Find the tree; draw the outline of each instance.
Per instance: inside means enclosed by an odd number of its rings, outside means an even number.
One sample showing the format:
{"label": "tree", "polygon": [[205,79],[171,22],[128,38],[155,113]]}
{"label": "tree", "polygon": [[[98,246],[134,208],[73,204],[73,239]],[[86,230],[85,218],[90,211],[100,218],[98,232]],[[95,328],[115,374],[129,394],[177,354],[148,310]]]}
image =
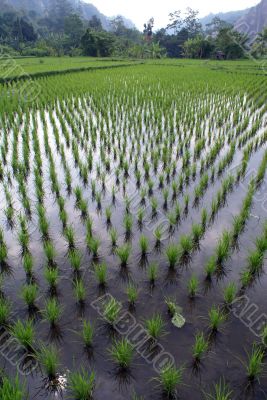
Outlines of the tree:
{"label": "tree", "polygon": [[224,52],[227,59],[236,59],[244,57],[247,50],[246,46],[248,39],[247,35],[240,33],[236,31],[231,27],[225,27],[220,29],[217,36],[215,41],[216,45],[216,50]]}
{"label": "tree", "polygon": [[172,13],[169,14],[169,19],[170,21],[168,25],[167,24],[167,29],[174,30],[174,32],[176,35],[181,28],[183,23],[183,21],[181,15],[181,10],[177,10]]}
{"label": "tree", "polygon": [[69,40],[69,45],[75,47],[79,46],[81,38],[84,32],[84,29],[83,22],[79,16],[80,15],[74,14],[72,14],[66,17],[65,16],[64,25],[64,33],[68,36]]}
{"label": "tree", "polygon": [[126,34],[127,30],[126,25],[125,27],[124,21],[122,16],[118,16],[112,19],[111,18],[110,24],[112,32],[117,36],[122,36]]}
{"label": "tree", "polygon": [[203,35],[199,35],[194,38],[191,38],[186,41],[183,46],[184,52],[185,57],[190,58],[209,58],[214,50],[214,44],[210,41],[212,40],[205,39]]}
{"label": "tree", "polygon": [[261,57],[267,54],[267,27],[265,27],[265,28],[262,32],[258,34],[254,43],[252,51],[255,56]]}
{"label": "tree", "polygon": [[93,30],[98,31],[102,31],[103,29],[103,27],[100,19],[95,15],[93,15],[91,19],[88,23],[88,27]]}
{"label": "tree", "polygon": [[145,37],[145,41],[149,43],[150,42],[151,42],[153,34],[154,20],[153,16],[152,18],[150,18],[148,22],[144,24],[144,28],[143,32]]}
{"label": "tree", "polygon": [[103,31],[101,32],[97,32],[91,29],[87,29],[86,33],[82,36],[81,41],[82,48],[85,55],[89,56],[98,57],[96,56],[106,57],[111,55],[114,49],[114,42],[115,44],[114,36],[110,33]]}

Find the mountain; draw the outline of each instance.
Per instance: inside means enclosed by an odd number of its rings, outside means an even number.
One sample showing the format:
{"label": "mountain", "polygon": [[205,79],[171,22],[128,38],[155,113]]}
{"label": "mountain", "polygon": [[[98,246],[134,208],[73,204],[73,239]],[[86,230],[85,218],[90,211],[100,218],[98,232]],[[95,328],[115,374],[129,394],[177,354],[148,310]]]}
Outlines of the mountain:
{"label": "mountain", "polygon": [[[48,13],[48,10],[55,4],[55,0],[0,0],[0,12],[11,10],[19,11],[24,15],[28,15],[33,13],[41,17],[45,17]],[[102,26],[106,29],[110,29],[110,18],[101,13],[93,4],[84,1],[78,0],[68,0],[74,12],[79,13],[84,19],[89,20],[95,15],[101,20]],[[134,24],[129,20],[123,17],[124,22],[126,27],[133,28]]]}
{"label": "mountain", "polygon": [[203,27],[208,24],[216,17],[220,18],[222,20],[231,24],[235,24],[238,19],[239,19],[249,11],[249,9],[244,9],[246,10],[232,11],[224,13],[223,12],[215,14],[211,13],[204,17],[200,19],[201,24],[202,22]]}
{"label": "mountain", "polygon": [[267,0],[262,0],[259,4],[254,7],[250,8],[247,13],[237,20],[234,26],[236,30],[240,32],[245,33],[252,39],[254,39],[256,35],[264,29],[264,27],[267,27]]}

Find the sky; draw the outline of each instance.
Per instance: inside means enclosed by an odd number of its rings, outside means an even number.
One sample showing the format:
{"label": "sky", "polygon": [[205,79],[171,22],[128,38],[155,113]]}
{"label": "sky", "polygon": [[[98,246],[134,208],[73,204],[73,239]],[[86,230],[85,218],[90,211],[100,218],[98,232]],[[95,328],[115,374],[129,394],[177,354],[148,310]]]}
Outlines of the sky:
{"label": "sky", "polygon": [[85,0],[86,2],[94,4],[99,10],[99,11],[108,16],[112,16],[120,14],[127,18],[131,19],[133,21],[137,28],[142,29],[144,23],[152,16],[155,18],[155,28],[157,29],[166,26],[168,22],[168,14],[178,9],[184,10],[187,6],[200,11],[200,16],[202,17],[212,12],[212,13],[232,11],[241,10],[258,4],[261,0],[178,0],[110,0]]}

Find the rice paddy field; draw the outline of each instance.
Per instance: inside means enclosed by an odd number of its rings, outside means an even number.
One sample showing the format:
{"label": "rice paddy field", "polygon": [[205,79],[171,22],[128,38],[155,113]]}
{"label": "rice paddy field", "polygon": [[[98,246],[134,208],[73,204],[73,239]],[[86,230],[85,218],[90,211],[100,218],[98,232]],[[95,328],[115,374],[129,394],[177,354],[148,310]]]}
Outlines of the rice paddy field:
{"label": "rice paddy field", "polygon": [[[266,356],[267,352],[267,300],[266,293],[267,209],[266,180],[267,158],[267,87],[266,72],[251,62],[206,62],[161,60],[140,65],[54,75],[2,84],[0,88],[0,326],[1,330],[0,353],[3,378],[0,387],[0,399],[149,400],[173,399],[262,400],[267,398]],[[12,355],[6,343],[6,337],[17,346]],[[32,95],[26,95],[30,87]]]}

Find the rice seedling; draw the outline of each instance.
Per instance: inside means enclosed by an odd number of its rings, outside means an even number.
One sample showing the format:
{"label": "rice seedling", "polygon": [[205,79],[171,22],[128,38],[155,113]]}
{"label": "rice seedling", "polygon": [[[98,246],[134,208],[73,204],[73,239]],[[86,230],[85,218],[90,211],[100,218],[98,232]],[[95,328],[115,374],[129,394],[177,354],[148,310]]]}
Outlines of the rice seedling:
{"label": "rice seedling", "polygon": [[250,353],[246,353],[248,358],[246,365],[245,363],[246,369],[246,371],[248,379],[252,381],[257,380],[255,379],[259,380],[262,375],[264,366],[264,358],[265,354],[264,350],[260,347],[254,344],[252,348]]}
{"label": "rice seedling", "polygon": [[193,346],[193,357],[196,362],[200,362],[204,355],[207,351],[209,346],[208,341],[206,340],[204,335],[203,332],[198,332],[195,336],[195,342]]}
{"label": "rice seedling", "polygon": [[68,244],[69,249],[74,249],[75,247],[75,235],[74,230],[72,226],[67,226],[64,230],[64,236]]}
{"label": "rice seedling", "polygon": [[105,263],[100,263],[102,264],[96,264],[94,267],[95,276],[99,284],[100,285],[105,286],[107,282],[107,267]]}
{"label": "rice seedling", "polygon": [[130,235],[132,231],[133,224],[133,220],[131,215],[129,214],[125,214],[123,222],[125,229],[125,233],[126,235]]}
{"label": "rice seedling", "polygon": [[139,208],[137,212],[137,216],[138,224],[141,225],[143,224],[144,218],[144,210],[141,208]]}
{"label": "rice seedling", "polygon": [[152,262],[148,267],[147,271],[147,275],[149,280],[151,284],[154,284],[158,276],[158,264],[156,262]]}
{"label": "rice seedling", "polygon": [[175,301],[176,300],[170,297],[166,298],[165,297],[165,302],[168,308],[168,310],[169,314],[173,317],[176,314],[177,310],[177,306]]}
{"label": "rice seedling", "polygon": [[178,386],[182,385],[183,381],[183,375],[184,369],[183,367],[177,368],[174,364],[170,363],[166,365],[161,369],[160,374],[157,380],[160,384],[164,392],[169,397],[167,398],[171,398],[176,395],[176,391]]}
{"label": "rice seedling", "polygon": [[138,297],[138,291],[137,287],[133,284],[130,283],[127,287],[126,289],[126,293],[128,298],[129,303],[132,305],[134,305],[135,304]]}
{"label": "rice seedling", "polygon": [[129,244],[125,244],[122,246],[117,248],[116,253],[118,257],[120,260],[121,266],[124,267],[127,265],[131,252],[131,248]]}
{"label": "rice seedling", "polygon": [[93,399],[93,395],[95,387],[96,381],[95,383],[96,378],[95,373],[92,371],[90,374],[89,372],[84,370],[85,369],[81,369],[81,371],[73,372],[69,375],[69,388],[72,395],[74,399],[79,400],[89,400]]}
{"label": "rice seedling", "polygon": [[87,237],[87,246],[89,250],[92,254],[94,258],[97,258],[99,254],[99,252],[100,244],[101,244],[99,239],[91,236],[89,237]]}
{"label": "rice seedling", "polygon": [[195,244],[198,244],[203,234],[203,226],[199,224],[193,224],[192,227],[192,239]]}
{"label": "rice seedling", "polygon": [[193,274],[188,283],[188,289],[189,295],[192,299],[193,298],[196,296],[199,286],[199,282],[198,278],[194,275]]}
{"label": "rice seedling", "polygon": [[146,320],[145,322],[145,326],[148,333],[151,337],[153,339],[159,339],[162,335],[164,332],[164,323],[162,318],[160,314],[156,313],[151,318]]}
{"label": "rice seedling", "polygon": [[92,324],[88,321],[87,320],[83,320],[82,325],[82,330],[81,334],[84,345],[87,348],[91,347],[93,343],[94,333],[94,328]]}
{"label": "rice seedling", "polygon": [[103,315],[105,320],[111,325],[116,322],[117,318],[118,318],[121,307],[120,303],[116,300],[116,299],[112,298],[104,305],[103,311]]}
{"label": "rice seedling", "polygon": [[148,238],[144,235],[141,235],[139,241],[139,243],[141,251],[142,256],[145,256],[147,254],[149,246],[149,242]]}
{"label": "rice seedling", "polygon": [[130,366],[133,360],[134,354],[134,349],[132,345],[126,338],[122,338],[121,340],[115,341],[114,342],[109,352],[112,358],[121,369],[128,369]]}
{"label": "rice seedling", "polygon": [[33,258],[31,254],[27,252],[28,253],[24,254],[22,261],[24,270],[27,275],[31,276],[33,271],[33,267],[34,263]]}
{"label": "rice seedling", "polygon": [[19,320],[12,326],[11,331],[12,335],[16,338],[21,345],[28,349],[32,349],[34,343],[35,337],[35,333],[32,321],[30,320],[23,322]]}
{"label": "rice seedling", "polygon": [[168,260],[169,264],[169,267],[173,269],[176,265],[178,261],[180,253],[180,250],[178,246],[174,244],[169,244],[169,245],[166,250],[166,256]]}
{"label": "rice seedling", "polygon": [[11,379],[5,376],[1,377],[0,394],[0,398],[4,400],[23,400],[28,397],[27,396],[25,385],[20,383],[18,376],[17,376],[13,379]]}
{"label": "rice seedling", "polygon": [[227,305],[230,305],[234,300],[236,296],[237,292],[237,288],[235,283],[233,282],[231,283],[230,283],[225,287],[223,292],[224,296],[224,300]]}
{"label": "rice seedling", "polygon": [[29,308],[34,308],[37,299],[38,293],[38,286],[35,284],[30,284],[28,285],[24,285],[22,289],[22,297],[25,302]]}
{"label": "rice seedling", "polygon": [[59,279],[59,275],[58,268],[50,268],[47,266],[44,272],[44,275],[46,280],[50,287],[50,289],[55,290],[58,284]]}
{"label": "rice seedling", "polygon": [[152,215],[155,216],[157,213],[158,206],[158,202],[156,198],[154,196],[151,200]]}
{"label": "rice seedling", "polygon": [[81,263],[82,259],[81,253],[77,250],[73,249],[75,250],[70,251],[68,256],[69,258],[70,263],[74,271],[79,271],[81,267]]}
{"label": "rice seedling", "polygon": [[0,297],[0,326],[6,325],[8,324],[11,312],[11,305],[9,302],[9,301],[2,297]]}
{"label": "rice seedling", "polygon": [[231,240],[230,232],[224,231],[221,238],[219,239],[218,244],[215,251],[216,255],[216,259],[217,265],[220,265],[228,258],[230,250]]}
{"label": "rice seedling", "polygon": [[112,246],[112,247],[116,247],[117,246],[118,234],[116,229],[115,228],[111,228],[110,232],[109,233]]}
{"label": "rice seedling", "polygon": [[50,298],[52,299],[48,299],[45,304],[45,307],[42,313],[45,320],[46,320],[50,323],[52,327],[55,327],[59,320],[62,314],[62,308],[58,302],[55,298]]}
{"label": "rice seedling", "polygon": [[44,243],[44,252],[45,254],[49,265],[53,265],[56,256],[56,252],[52,242],[50,241],[48,241]]}
{"label": "rice seedling", "polygon": [[1,266],[5,265],[7,260],[8,254],[7,247],[5,243],[1,243],[0,246],[0,264]]}
{"label": "rice seedling", "polygon": [[224,323],[226,318],[225,314],[221,311],[219,307],[213,306],[212,307],[209,312],[209,326],[211,330],[215,332],[219,330],[220,326]]}
{"label": "rice seedling", "polygon": [[86,289],[84,284],[82,280],[78,280],[77,278],[74,283],[74,294],[77,302],[81,304],[85,302],[86,296]]}
{"label": "rice seedling", "polygon": [[57,377],[59,370],[59,354],[57,349],[54,345],[50,345],[42,344],[38,352],[37,353],[37,359],[39,362],[44,372],[47,376],[50,381],[54,381]]}
{"label": "rice seedling", "polygon": [[205,400],[230,400],[232,399],[232,395],[233,393],[229,386],[224,380],[220,380],[219,383],[214,384],[214,386],[213,393],[207,394],[208,393],[203,394],[205,395]]}
{"label": "rice seedling", "polygon": [[248,257],[248,268],[252,275],[259,273],[262,267],[263,263],[263,254],[257,249],[251,252],[250,253]]}

